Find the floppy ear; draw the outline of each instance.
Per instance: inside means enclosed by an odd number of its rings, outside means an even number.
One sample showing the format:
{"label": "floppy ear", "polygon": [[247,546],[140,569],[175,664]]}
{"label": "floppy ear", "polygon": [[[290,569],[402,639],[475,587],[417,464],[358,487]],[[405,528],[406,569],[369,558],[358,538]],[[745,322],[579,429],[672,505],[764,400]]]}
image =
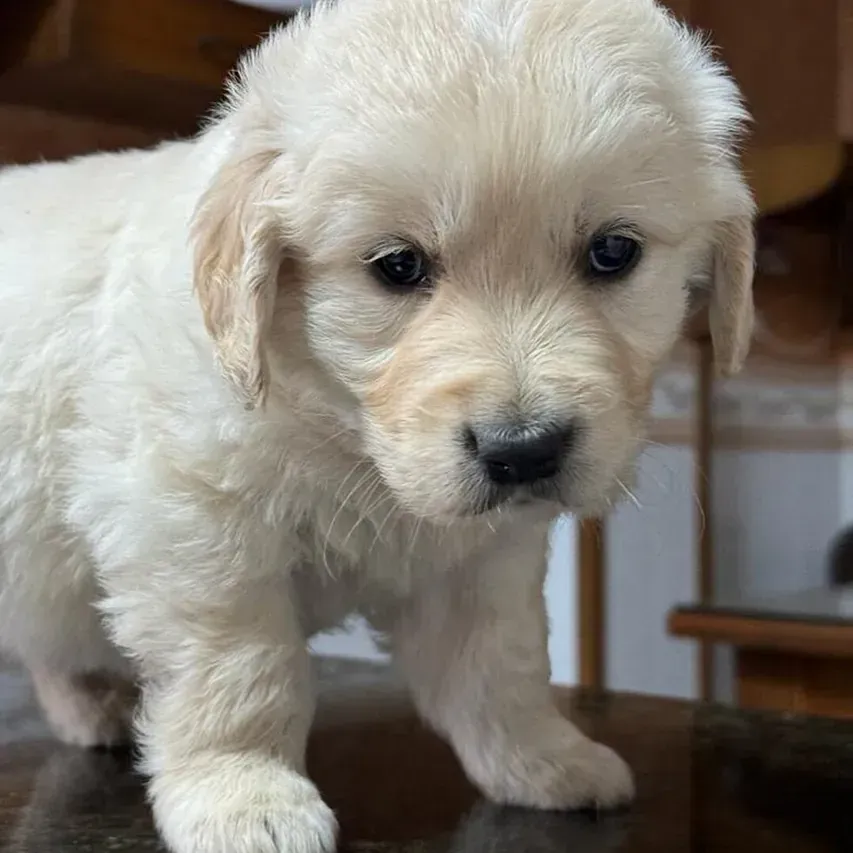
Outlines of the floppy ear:
{"label": "floppy ear", "polygon": [[752,216],[738,216],[718,224],[716,228],[713,262],[713,284],[709,313],[710,328],[718,370],[726,375],[734,373],[740,369],[750,347],[754,320],[752,285],[754,273],[755,241]]}
{"label": "floppy ear", "polygon": [[270,210],[264,203],[269,197],[269,172],[274,157],[265,152],[232,157],[220,167],[196,208],[191,229],[194,246],[194,287],[201,306],[206,327],[214,342],[218,361],[225,376],[234,385],[249,410],[262,403],[268,385],[268,371],[264,347],[266,334],[271,324],[282,252]]}

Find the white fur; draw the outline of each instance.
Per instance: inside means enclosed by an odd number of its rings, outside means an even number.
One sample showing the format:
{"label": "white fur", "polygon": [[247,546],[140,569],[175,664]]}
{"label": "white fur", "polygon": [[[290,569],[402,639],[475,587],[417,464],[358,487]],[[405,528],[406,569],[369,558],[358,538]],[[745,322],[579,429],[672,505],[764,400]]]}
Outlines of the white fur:
{"label": "white fur", "polygon": [[[543,582],[549,522],[561,511],[598,512],[610,505],[631,473],[655,370],[676,340],[687,309],[689,280],[709,289],[721,365],[734,370],[743,356],[751,324],[752,204],[732,154],[743,115],[735,88],[690,37],[648,0],[341,0],[273,37],[247,61],[221,114],[197,139],[156,148],[4,170],[0,186],[0,645],[31,668],[58,735],[82,744],[111,741],[125,708],[98,703],[87,676],[142,683],[144,697],[138,724],[157,822],[174,853],[316,853],[334,846],[335,819],[302,773],[312,706],[306,637],[360,610],[387,637],[423,716],[450,740],[470,777],[495,800],[545,808],[615,804],[631,797],[633,783],[623,761],[561,719],[549,695]],[[584,430],[553,499],[474,513],[480,480],[457,439],[462,425],[509,409],[526,417],[581,419]],[[435,293],[430,297],[391,294],[372,278],[363,259],[385,241],[417,241],[441,261]],[[592,231],[625,220],[646,240],[644,259],[627,280],[602,287],[585,280],[577,262]]]}

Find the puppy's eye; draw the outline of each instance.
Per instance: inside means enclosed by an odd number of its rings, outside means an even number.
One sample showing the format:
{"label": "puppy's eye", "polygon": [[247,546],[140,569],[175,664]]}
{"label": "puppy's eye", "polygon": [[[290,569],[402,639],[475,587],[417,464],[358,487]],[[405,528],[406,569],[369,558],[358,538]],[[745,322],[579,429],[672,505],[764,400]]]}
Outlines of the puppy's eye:
{"label": "puppy's eye", "polygon": [[602,233],[594,237],[589,245],[586,263],[588,276],[598,279],[615,279],[628,274],[636,265],[640,259],[642,247],[639,241],[627,235],[618,233]]}
{"label": "puppy's eye", "polygon": [[370,263],[375,272],[382,282],[396,289],[414,289],[424,286],[428,281],[430,273],[430,263],[428,258],[420,251],[412,247],[395,251],[375,259]]}

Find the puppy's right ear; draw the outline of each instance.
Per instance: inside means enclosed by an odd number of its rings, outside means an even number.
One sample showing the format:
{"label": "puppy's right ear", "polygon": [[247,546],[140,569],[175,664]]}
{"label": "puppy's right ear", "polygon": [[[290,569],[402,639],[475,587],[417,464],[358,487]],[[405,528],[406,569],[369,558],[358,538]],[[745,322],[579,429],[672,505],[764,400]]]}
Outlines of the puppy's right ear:
{"label": "puppy's right ear", "polygon": [[217,358],[223,373],[239,393],[247,408],[254,408],[263,402],[268,383],[268,372],[265,345],[273,314],[282,251],[274,217],[268,205],[274,154],[256,153],[233,155],[218,170],[195,210],[191,230],[194,252],[194,287],[201,306],[206,327],[214,342]]}

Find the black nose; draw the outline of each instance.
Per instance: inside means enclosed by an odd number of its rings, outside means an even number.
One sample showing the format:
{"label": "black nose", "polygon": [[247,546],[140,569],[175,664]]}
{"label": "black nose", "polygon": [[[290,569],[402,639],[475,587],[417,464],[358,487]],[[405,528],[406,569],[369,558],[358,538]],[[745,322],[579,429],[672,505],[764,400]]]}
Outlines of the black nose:
{"label": "black nose", "polygon": [[479,459],[491,481],[498,485],[516,485],[527,484],[554,477],[560,470],[562,459],[572,441],[574,429],[566,426],[505,425],[501,426],[478,426],[467,431],[466,442],[470,450]]}

